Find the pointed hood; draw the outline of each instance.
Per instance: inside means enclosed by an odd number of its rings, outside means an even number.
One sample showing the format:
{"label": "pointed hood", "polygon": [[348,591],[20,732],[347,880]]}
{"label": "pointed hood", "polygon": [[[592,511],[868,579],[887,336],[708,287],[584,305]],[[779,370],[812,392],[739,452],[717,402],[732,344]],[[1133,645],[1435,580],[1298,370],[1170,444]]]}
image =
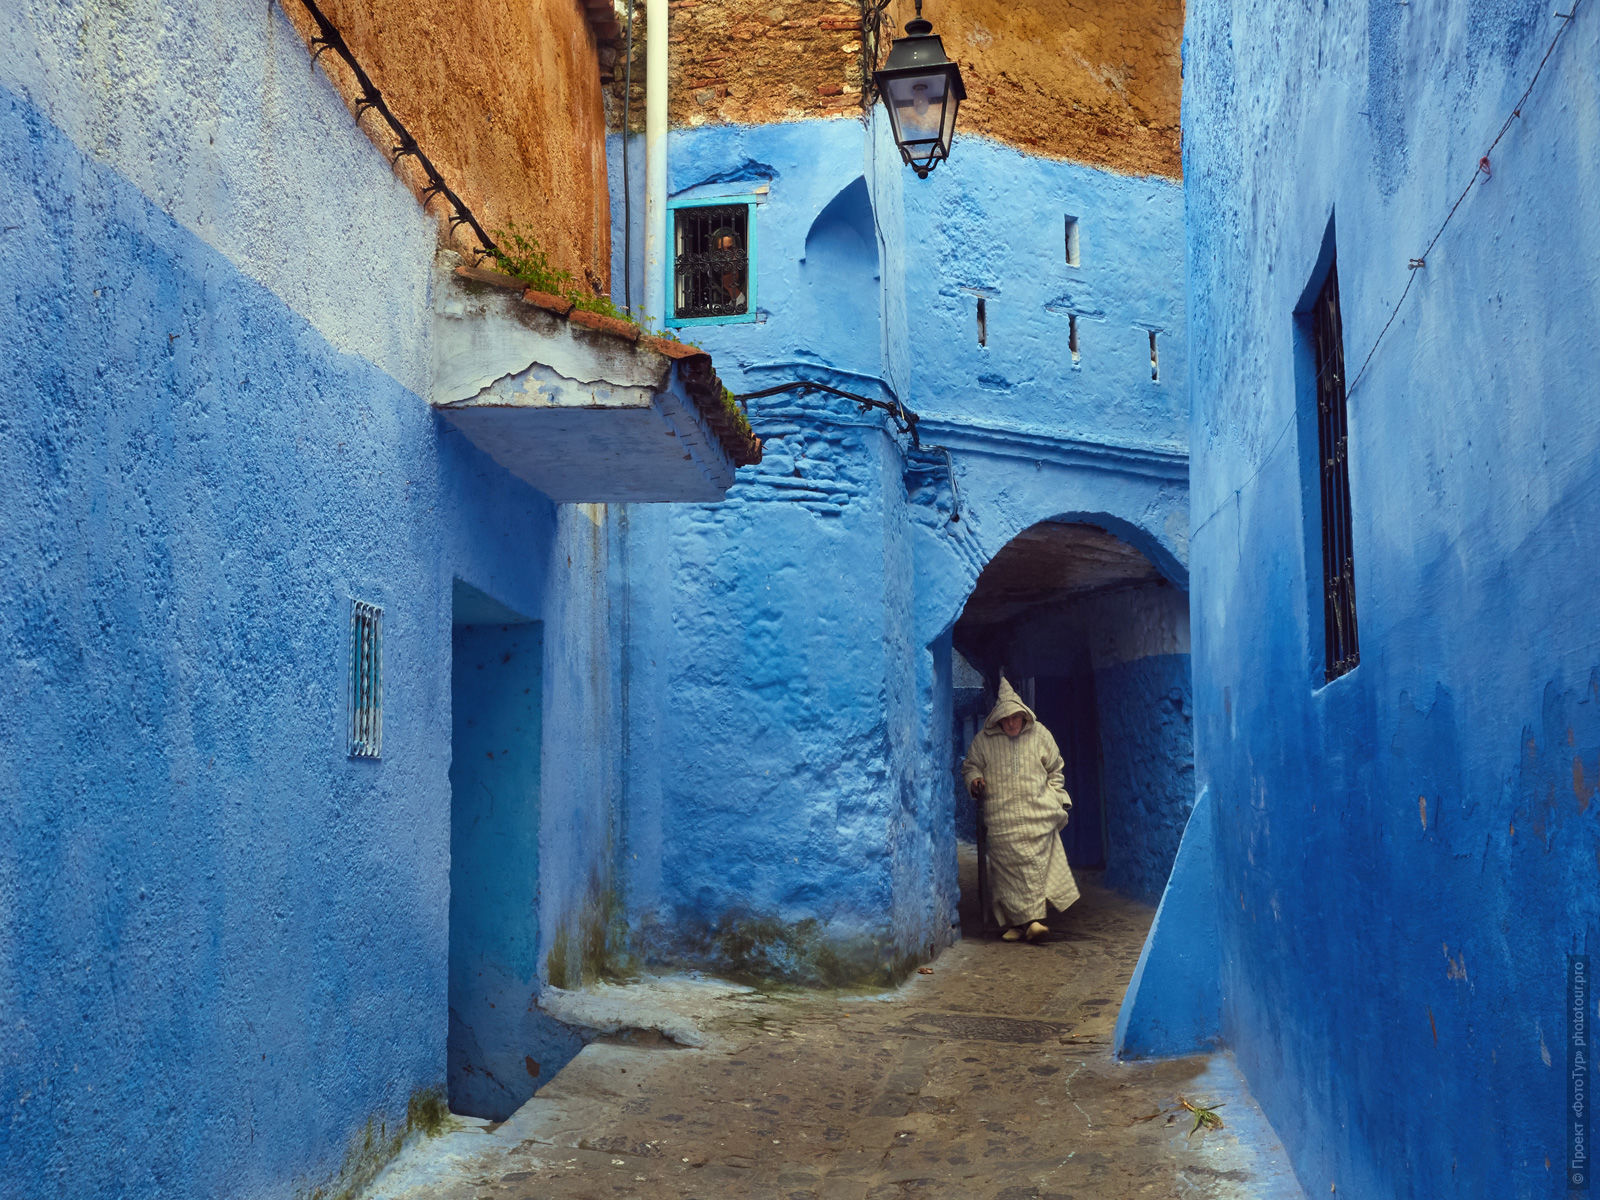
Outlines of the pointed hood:
{"label": "pointed hood", "polygon": [[1034,713],[1026,706],[1006,679],[1001,675],[996,703],[985,720],[984,729],[988,732],[1005,736],[998,723],[1005,717],[1019,712],[1025,715],[1024,730],[1037,721]]}

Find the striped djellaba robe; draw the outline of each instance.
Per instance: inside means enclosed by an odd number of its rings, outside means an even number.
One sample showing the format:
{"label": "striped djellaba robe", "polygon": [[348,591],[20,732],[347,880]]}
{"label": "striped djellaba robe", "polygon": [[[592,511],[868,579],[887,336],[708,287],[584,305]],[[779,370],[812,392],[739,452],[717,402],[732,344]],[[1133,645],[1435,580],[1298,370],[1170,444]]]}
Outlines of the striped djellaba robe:
{"label": "striped djellaba robe", "polygon": [[[1063,785],[1063,761],[1054,739],[1002,676],[997,701],[969,749],[962,772],[969,789],[975,779],[984,779],[987,790],[984,807],[987,828],[990,887],[996,920],[1004,927],[1023,925],[1046,917],[1046,901],[1063,911],[1080,897],[1068,864],[1059,831],[1067,825],[1071,801]],[[1020,712],[1026,719],[1020,735],[1011,739],[999,725],[1003,717]]]}

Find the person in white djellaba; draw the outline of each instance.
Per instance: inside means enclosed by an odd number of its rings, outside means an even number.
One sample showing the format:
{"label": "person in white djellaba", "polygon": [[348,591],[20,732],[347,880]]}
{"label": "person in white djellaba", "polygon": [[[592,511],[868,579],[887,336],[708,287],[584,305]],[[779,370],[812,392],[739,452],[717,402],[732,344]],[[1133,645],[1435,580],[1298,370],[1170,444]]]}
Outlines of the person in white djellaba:
{"label": "person in white djellaba", "polygon": [[988,832],[988,863],[993,911],[1007,941],[1036,940],[1047,935],[1047,905],[1063,911],[1080,897],[1068,864],[1059,831],[1067,825],[1072,803],[1063,783],[1064,763],[1053,737],[1002,676],[997,701],[971,745],[963,765],[963,778],[971,795],[982,805]]}

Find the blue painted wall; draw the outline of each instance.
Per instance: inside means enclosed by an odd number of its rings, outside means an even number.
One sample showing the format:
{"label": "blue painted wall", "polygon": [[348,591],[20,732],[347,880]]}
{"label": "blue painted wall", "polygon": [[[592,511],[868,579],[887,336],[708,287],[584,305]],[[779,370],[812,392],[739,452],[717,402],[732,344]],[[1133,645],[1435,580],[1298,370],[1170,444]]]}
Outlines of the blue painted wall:
{"label": "blue painted wall", "polygon": [[[779,396],[752,414],[766,443],[764,463],[744,470],[724,504],[627,509],[624,572],[629,635],[626,854],[639,953],[652,961],[693,962],[727,971],[811,980],[886,979],[950,937],[953,891],[929,885],[933,818],[911,793],[919,682],[910,644],[913,589],[901,451],[881,424],[840,403],[813,422],[810,404]],[[867,188],[863,128],[855,122],[819,122],[754,129],[722,128],[673,135],[673,195],[758,193],[759,322],[687,329],[684,335],[713,351],[722,378],[735,386],[762,373],[817,369],[844,385],[882,396],[884,263]]]}
{"label": "blue painted wall", "polygon": [[1220,926],[1214,910],[1217,884],[1216,807],[1208,793],[1202,793],[1194,801],[1152,925],[1118,1013],[1113,1048],[1119,1059],[1194,1054],[1212,1049],[1221,1039],[1221,971]]}
{"label": "blue painted wall", "polygon": [[[979,568],[1016,532],[1046,515],[1089,516],[1121,531],[1182,582],[1186,494],[1179,391],[1116,365],[1046,373],[1045,295],[984,266],[997,239],[1019,253],[1003,265],[1028,281],[1047,279],[990,173],[1015,169],[1017,193],[1070,184],[1080,216],[1142,198],[1129,229],[1173,225],[1176,191],[972,145],[970,202],[943,171],[944,209],[908,211],[904,173],[880,126],[841,121],[676,135],[675,193],[761,187],[763,321],[705,333],[728,381],[746,387],[812,369],[847,387],[905,400],[945,422],[922,453],[851,404],[779,398],[753,411],[770,452],[720,507],[552,506],[434,420],[426,405],[435,230],[327,85],[278,10],[189,11],[182,47],[153,9],[33,4],[0,45],[0,300],[5,306],[2,560],[9,569],[0,640],[16,670],[1,710],[0,1004],[9,1016],[0,1073],[8,1121],[0,1178],[29,1180],[45,1196],[244,1195],[358,1180],[447,1073],[453,624],[456,581],[543,626],[536,924],[498,930],[509,961],[498,988],[526,1010],[545,986],[574,986],[636,955],[805,979],[885,979],[952,938],[955,890],[947,634]],[[352,763],[343,740],[347,605],[352,595],[385,605],[385,758]],[[927,323],[931,295],[957,324],[968,279],[1040,301],[1035,332],[974,358]],[[1093,300],[1107,321],[1178,308],[1172,270],[1159,304],[1137,279],[1125,297],[1103,278]],[[518,1082],[531,1089],[574,1047],[551,1033],[552,1054]],[[1134,238],[1127,253],[1154,268],[1174,242]],[[931,262],[960,264],[954,292]],[[926,222],[944,241],[908,238]]]}
{"label": "blue painted wall", "polygon": [[[925,181],[904,179],[907,300],[915,314],[907,332],[916,410],[926,415],[1026,431],[1071,435],[1114,444],[1161,446],[1181,451],[1187,443],[1186,344],[1182,282],[1183,206],[1181,187],[1168,180],[1121,176],[1073,163],[1044,159],[980,137],[958,137],[958,150]],[[1078,217],[1079,265],[1067,265],[1064,217]],[[1149,331],[1157,329],[1160,380],[1151,380]],[[1071,316],[1077,315],[1080,355],[1075,365],[1067,343]],[[978,342],[976,312],[978,297],[985,298],[987,343]]]}
{"label": "blue painted wall", "polygon": [[[1018,531],[1048,516],[1093,513],[1136,541],[1181,584],[1187,527],[1179,189],[1168,182],[1125,179],[973,139],[925,185],[907,174],[881,123],[842,119],[756,127],[712,126],[672,132],[669,189],[674,197],[757,194],[758,319],[683,331],[714,354],[722,379],[737,392],[806,377],[909,406],[930,417],[918,452],[881,417],[842,401],[786,395],[750,403],[766,452],[718,506],[629,507],[623,544],[628,639],[625,851],[629,908],[640,920],[634,943],[650,959],[813,981],[883,978],[954,937],[956,880],[949,632],[982,566]],[[1085,355],[1077,369],[1060,357],[1068,307],[1117,334],[1084,335]],[[976,347],[969,285],[993,297],[989,347]],[[1083,222],[1083,265],[1066,267],[1061,219],[1070,210]],[[1144,320],[1164,329],[1162,381],[1151,382]],[[621,299],[624,263],[618,226],[613,292]]]}
{"label": "blue painted wall", "polygon": [[[982,684],[982,677],[966,660],[952,661],[950,784],[955,811],[956,833],[958,839],[973,843],[976,837],[976,803],[967,790],[960,775],[960,767],[971,744],[993,704],[993,698]],[[937,645],[932,652],[937,656],[939,652]],[[936,703],[933,710],[937,713],[939,707]]]}
{"label": "blue painted wall", "polygon": [[[1523,91],[1557,26],[1547,6],[1494,4],[1274,8],[1201,0],[1188,8],[1184,131],[1194,420],[1193,649],[1197,778],[1216,801],[1225,1035],[1311,1194],[1430,1198],[1444,1195],[1547,1196],[1563,1190],[1566,953],[1600,943],[1600,814],[1591,791],[1600,759],[1600,657],[1593,640],[1600,436],[1592,417],[1591,315],[1600,296],[1600,160],[1594,154],[1600,21],[1584,7],[1493,156],[1491,176],[1468,194],[1349,399],[1351,490],[1361,664],[1344,678],[1321,683],[1320,550],[1307,544],[1306,474],[1315,451],[1296,412],[1306,405],[1295,312],[1334,219],[1349,377],[1356,376],[1408,281],[1407,259],[1423,251]],[[1491,1103],[1494,1132],[1443,1115],[1483,1111]]]}
{"label": "blue painted wall", "polygon": [[[24,99],[0,95],[6,157],[4,266],[8,425],[3,541],[11,602],[0,622],[10,672],[0,728],[5,745],[4,950],[6,1178],[31,1180],[35,1195],[242,1194],[340,1165],[344,1138],[371,1115],[401,1123],[412,1091],[439,1082],[442,981],[443,925],[445,825],[426,811],[448,788],[422,750],[445,742],[434,716],[442,699],[409,665],[439,649],[429,632],[432,574],[386,534],[394,514],[425,512],[437,490],[428,413],[382,372],[327,345],[308,324],[161,213],[117,175],[89,161]],[[343,754],[343,666],[350,594],[385,604],[386,760],[353,762]]]}
{"label": "blue painted wall", "polygon": [[[435,420],[426,404],[433,226],[349,117],[278,10],[192,14],[194,43],[227,53],[226,72],[177,51],[148,12],[36,7],[0,49],[0,393],[5,396],[0,558],[6,566],[0,649],[9,664],[0,717],[0,1006],[7,1015],[0,1047],[0,1179],[34,1197],[253,1196],[360,1178],[408,1121],[408,1103],[442,1090],[446,1074],[452,579],[546,623],[547,688],[563,688],[544,735],[566,753],[544,773],[543,796],[573,815],[549,840],[540,934],[548,941],[581,918],[580,898],[596,874],[609,879],[609,779],[591,714],[608,712],[609,615],[601,604],[609,562],[593,514],[552,506]],[[376,763],[345,757],[345,673],[351,596],[384,605],[385,757]]]}
{"label": "blue painted wall", "polygon": [[[886,920],[910,884],[897,876],[927,836],[919,814],[902,811],[908,751],[894,716],[917,695],[905,642],[910,598],[885,578],[907,547],[886,510],[884,474],[897,484],[898,462],[881,431],[824,429],[768,421],[764,426],[784,435],[721,505],[630,508],[627,521],[633,580],[630,724],[652,736],[630,756],[629,861],[639,856],[632,898],[649,958],[703,962],[725,970],[799,978],[843,978],[884,972],[901,956],[946,933],[927,928],[928,916]],[[641,585],[664,576],[676,580],[671,591]],[[641,696],[659,696],[654,713],[641,714]],[[919,902],[929,891],[919,876],[914,891]],[[783,465],[792,460],[805,472],[798,478]]]}
{"label": "blue painted wall", "polygon": [[1103,796],[1105,800],[1108,847],[1106,885],[1153,905],[1161,899],[1194,801],[1192,702],[1189,655],[1167,653],[1104,666],[1095,672],[1095,692],[1099,708]]}

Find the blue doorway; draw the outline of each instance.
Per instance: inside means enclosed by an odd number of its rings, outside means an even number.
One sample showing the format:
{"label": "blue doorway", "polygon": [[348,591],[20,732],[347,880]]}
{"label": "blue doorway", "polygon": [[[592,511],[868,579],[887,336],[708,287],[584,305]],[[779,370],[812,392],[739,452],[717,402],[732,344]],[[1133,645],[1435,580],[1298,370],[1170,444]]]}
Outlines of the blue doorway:
{"label": "blue doorway", "polygon": [[535,1089],[544,1066],[539,1058],[535,999],[539,986],[539,852],[543,657],[543,623],[526,620],[458,580],[452,634],[452,691],[451,832],[447,1075],[451,1111],[498,1120],[509,1116]]}

